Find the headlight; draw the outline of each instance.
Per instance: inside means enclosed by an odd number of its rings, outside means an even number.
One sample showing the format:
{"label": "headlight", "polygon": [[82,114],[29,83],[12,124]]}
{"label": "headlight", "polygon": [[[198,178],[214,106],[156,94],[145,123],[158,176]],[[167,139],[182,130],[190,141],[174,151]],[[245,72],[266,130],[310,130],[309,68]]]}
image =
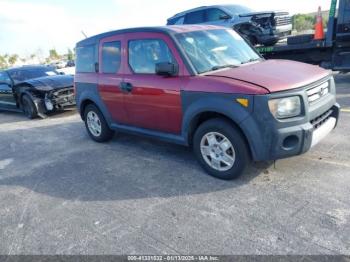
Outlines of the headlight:
{"label": "headlight", "polygon": [[45,104],[46,108],[48,111],[52,111],[54,108],[53,104],[49,99],[45,99]]}
{"label": "headlight", "polygon": [[275,117],[275,118],[280,119],[289,118],[297,116],[301,114],[301,101],[299,96],[292,96],[294,97],[290,97],[278,99],[273,99],[269,101],[269,108],[271,112]]}

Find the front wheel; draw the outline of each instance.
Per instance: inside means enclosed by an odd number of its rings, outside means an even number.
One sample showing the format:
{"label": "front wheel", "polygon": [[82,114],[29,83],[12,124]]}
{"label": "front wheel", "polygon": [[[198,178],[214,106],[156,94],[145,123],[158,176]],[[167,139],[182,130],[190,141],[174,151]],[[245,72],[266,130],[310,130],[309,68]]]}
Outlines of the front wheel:
{"label": "front wheel", "polygon": [[22,108],[23,112],[28,119],[33,119],[37,117],[38,115],[37,109],[29,95],[24,94],[21,101],[22,103]]}
{"label": "front wheel", "polygon": [[86,107],[84,114],[85,124],[85,125],[89,135],[93,140],[100,143],[108,141],[112,139],[114,134],[114,131],[110,129],[103,115],[100,111],[95,105],[91,104]]}
{"label": "front wheel", "polygon": [[213,119],[205,122],[199,127],[195,133],[193,142],[194,152],[200,164],[207,172],[209,174],[220,179],[229,180],[237,178],[241,175],[247,166],[250,160],[248,148],[244,139],[240,131],[235,128],[230,122],[222,119]]}

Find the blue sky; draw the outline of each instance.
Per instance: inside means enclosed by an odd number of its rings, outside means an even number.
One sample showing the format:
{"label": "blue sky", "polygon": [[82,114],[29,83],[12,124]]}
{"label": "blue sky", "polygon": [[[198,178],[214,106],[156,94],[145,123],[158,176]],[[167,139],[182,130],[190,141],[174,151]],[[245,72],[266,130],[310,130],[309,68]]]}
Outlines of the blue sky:
{"label": "blue sky", "polygon": [[0,0],[0,54],[11,53],[17,53],[24,57],[34,53],[46,55],[48,49],[55,48],[60,52],[66,52],[67,48],[73,48],[76,42],[83,39],[82,30],[89,36],[102,32],[122,28],[142,26],[164,25],[167,18],[178,12],[194,7],[221,3],[225,4],[230,3],[243,4],[258,10],[287,10],[293,13],[311,12],[316,10],[320,4],[324,10],[329,10],[330,0],[297,0],[291,1],[271,0],[175,0],[63,0]]}

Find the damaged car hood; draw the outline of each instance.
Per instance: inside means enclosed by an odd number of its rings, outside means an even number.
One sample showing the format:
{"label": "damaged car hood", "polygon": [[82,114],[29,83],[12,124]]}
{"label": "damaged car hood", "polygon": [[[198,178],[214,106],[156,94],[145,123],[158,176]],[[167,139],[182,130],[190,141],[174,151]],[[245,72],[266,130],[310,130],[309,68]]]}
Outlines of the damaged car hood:
{"label": "damaged car hood", "polygon": [[206,74],[207,77],[220,77],[233,79],[256,85],[267,90],[271,93],[276,92],[299,88],[310,84],[327,77],[330,73],[320,67],[303,63],[286,60],[266,60],[268,61],[244,65],[237,68],[221,70]]}
{"label": "damaged car hood", "polygon": [[70,87],[73,87],[73,83],[74,79],[73,76],[67,75],[57,75],[53,76],[49,76],[38,78],[27,80],[19,84],[27,84],[38,90],[43,91],[48,91],[57,90]]}

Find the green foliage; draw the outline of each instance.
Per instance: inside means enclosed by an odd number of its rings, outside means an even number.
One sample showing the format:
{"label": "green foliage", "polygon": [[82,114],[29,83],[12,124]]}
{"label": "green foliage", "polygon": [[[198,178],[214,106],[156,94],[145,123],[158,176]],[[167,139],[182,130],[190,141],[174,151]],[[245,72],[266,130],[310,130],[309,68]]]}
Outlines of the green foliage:
{"label": "green foliage", "polygon": [[14,55],[10,55],[8,59],[8,62],[10,66],[13,66],[18,61],[19,57],[17,54],[12,54]]}
{"label": "green foliage", "polygon": [[0,55],[0,69],[5,69],[8,67],[7,58],[6,60],[5,56]]}
{"label": "green foliage", "polygon": [[75,55],[71,49],[68,49],[67,58],[69,60],[74,60],[75,59]]}
{"label": "green foliage", "polygon": [[[313,13],[311,14],[297,14],[292,17],[293,23],[293,30],[295,30],[299,32],[302,31],[309,30],[313,30],[315,26],[316,18],[317,13]],[[323,24],[324,28],[327,27],[328,21],[329,13],[327,10],[326,12],[322,12],[323,20]]]}
{"label": "green foliage", "polygon": [[50,50],[49,51],[49,58],[52,60],[56,60],[60,59],[60,57],[57,52],[56,49],[52,49]]}
{"label": "green foliage", "polygon": [[293,16],[293,29],[299,32],[300,31],[309,30],[314,28],[315,21],[315,17],[311,15],[303,14],[298,14]]}

